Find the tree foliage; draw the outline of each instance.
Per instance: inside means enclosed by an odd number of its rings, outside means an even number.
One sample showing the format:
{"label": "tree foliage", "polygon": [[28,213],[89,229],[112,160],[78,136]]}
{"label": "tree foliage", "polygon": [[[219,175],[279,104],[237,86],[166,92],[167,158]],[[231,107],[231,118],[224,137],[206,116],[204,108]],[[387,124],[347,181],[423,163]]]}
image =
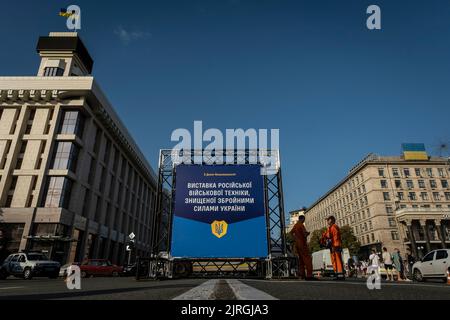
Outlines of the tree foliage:
{"label": "tree foliage", "polygon": [[324,228],[320,230],[316,230],[311,233],[309,241],[309,248],[311,253],[322,250],[322,249],[320,246],[320,240],[322,236],[323,233],[325,232],[326,228]]}

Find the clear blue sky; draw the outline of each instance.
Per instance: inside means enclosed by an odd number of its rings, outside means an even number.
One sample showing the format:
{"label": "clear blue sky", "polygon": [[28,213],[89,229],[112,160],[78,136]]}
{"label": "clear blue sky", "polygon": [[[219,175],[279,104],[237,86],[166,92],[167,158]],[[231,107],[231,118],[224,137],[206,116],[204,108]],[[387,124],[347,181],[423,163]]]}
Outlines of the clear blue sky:
{"label": "clear blue sky", "polygon": [[[159,148],[171,148],[170,135],[175,128],[192,128],[194,120],[202,120],[207,128],[279,128],[280,132],[286,211],[309,205],[345,175],[349,168],[370,152],[388,155],[399,155],[401,142],[424,142],[431,152],[435,144],[450,138],[450,2],[445,0],[417,1],[385,1],[373,0],[325,1],[245,0],[129,1],[73,1],[82,7],[82,37],[95,61],[93,73],[151,164],[156,168]],[[0,25],[0,75],[33,75],[37,70],[39,59],[35,51],[37,37],[52,31],[65,31],[65,19],[58,16],[59,9],[73,3],[62,1],[6,1],[2,2]],[[382,31],[370,31],[365,28],[366,8],[371,4],[378,4],[382,11]]]}

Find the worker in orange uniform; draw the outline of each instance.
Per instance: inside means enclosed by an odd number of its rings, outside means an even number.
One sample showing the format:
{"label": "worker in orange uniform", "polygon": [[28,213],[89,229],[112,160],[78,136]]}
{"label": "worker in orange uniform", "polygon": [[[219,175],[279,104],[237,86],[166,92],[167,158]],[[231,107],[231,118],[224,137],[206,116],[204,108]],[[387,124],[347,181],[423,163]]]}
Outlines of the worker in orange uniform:
{"label": "worker in orange uniform", "polygon": [[342,257],[342,243],[340,229],[336,224],[336,220],[334,216],[330,216],[326,219],[328,227],[326,231],[323,235],[323,238],[321,242],[325,245],[325,247],[329,248],[331,253],[331,259],[334,271],[336,275],[336,279],[337,278],[345,279]]}
{"label": "worker in orange uniform", "polygon": [[[299,260],[299,279],[314,280],[312,272],[312,258],[308,246],[307,242],[307,238],[310,233],[306,229],[304,225],[305,217],[304,215],[300,215],[298,221],[294,226],[290,232],[293,237],[295,241],[295,248],[297,252]],[[304,273],[306,268],[306,274]]]}

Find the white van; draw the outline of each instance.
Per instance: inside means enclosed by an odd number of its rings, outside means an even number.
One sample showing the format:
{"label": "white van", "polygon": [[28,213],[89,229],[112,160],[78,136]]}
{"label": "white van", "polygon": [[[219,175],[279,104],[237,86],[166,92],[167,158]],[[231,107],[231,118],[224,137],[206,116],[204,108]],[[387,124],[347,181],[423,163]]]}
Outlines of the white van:
{"label": "white van", "polygon": [[[334,274],[333,266],[331,260],[331,254],[329,249],[325,249],[312,253],[313,267],[313,271],[314,275],[318,275],[320,273],[321,276],[333,276]],[[345,266],[350,257],[349,248],[344,248],[342,254],[343,265]]]}

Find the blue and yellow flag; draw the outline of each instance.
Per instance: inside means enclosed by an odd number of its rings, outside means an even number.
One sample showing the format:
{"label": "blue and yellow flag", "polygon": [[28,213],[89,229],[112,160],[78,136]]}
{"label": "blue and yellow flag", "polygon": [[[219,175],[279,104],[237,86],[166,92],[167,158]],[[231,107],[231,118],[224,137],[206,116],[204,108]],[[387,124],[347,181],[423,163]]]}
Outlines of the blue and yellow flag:
{"label": "blue and yellow flag", "polygon": [[428,160],[428,155],[426,151],[425,146],[423,143],[404,143],[403,145],[402,143],[402,148],[405,161],[406,160]]}

